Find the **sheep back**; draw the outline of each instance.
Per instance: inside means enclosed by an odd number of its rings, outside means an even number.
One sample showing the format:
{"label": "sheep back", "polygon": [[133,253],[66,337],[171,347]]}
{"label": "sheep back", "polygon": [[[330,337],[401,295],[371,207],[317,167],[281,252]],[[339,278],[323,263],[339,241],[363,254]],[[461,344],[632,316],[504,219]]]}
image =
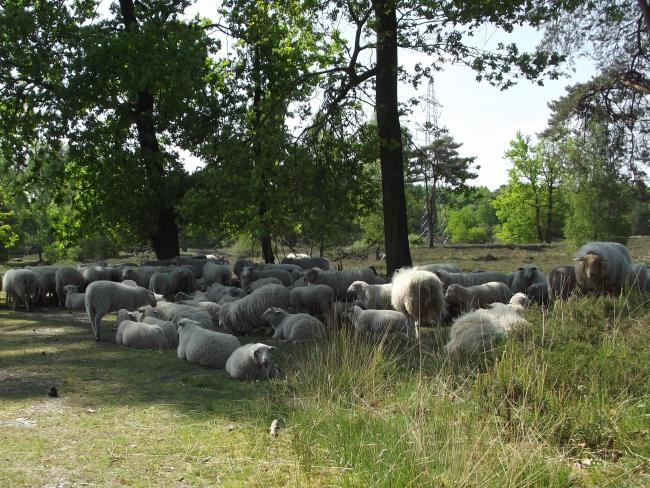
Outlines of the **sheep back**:
{"label": "sheep back", "polygon": [[631,271],[631,260],[628,249],[619,243],[611,242],[591,242],[582,246],[577,252],[574,258],[577,284],[583,287],[600,292],[619,293],[625,286]]}
{"label": "sheep back", "polygon": [[181,319],[178,323],[179,344],[178,345],[177,354],[180,359],[184,359],[190,362],[223,370],[230,355],[240,346],[239,340],[234,335],[204,329],[195,322],[189,319]]}

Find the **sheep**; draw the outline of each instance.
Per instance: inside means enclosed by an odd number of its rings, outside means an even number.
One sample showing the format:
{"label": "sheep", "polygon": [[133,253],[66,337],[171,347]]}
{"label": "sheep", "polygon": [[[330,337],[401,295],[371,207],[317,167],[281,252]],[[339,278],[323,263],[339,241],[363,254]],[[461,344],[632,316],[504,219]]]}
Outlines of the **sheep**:
{"label": "sheep", "polygon": [[435,273],[443,284],[445,289],[452,284],[458,284],[466,287],[478,285],[490,282],[501,282],[506,284],[510,287],[515,274],[496,272],[459,273],[452,273],[442,270],[440,270]]}
{"label": "sheep", "polygon": [[193,307],[198,308],[207,312],[210,316],[212,320],[213,325],[218,326],[219,322],[219,314],[220,306],[214,302],[208,301],[203,301],[190,300],[178,302],[182,305],[187,305]]}
{"label": "sheep", "polygon": [[575,267],[572,265],[567,265],[565,266],[559,266],[555,267],[548,273],[547,278],[548,291],[550,300],[563,299],[567,299],[577,288],[577,284]]}
{"label": "sheep", "polygon": [[544,306],[550,305],[550,297],[548,284],[545,280],[544,282],[535,283],[531,285],[527,288],[525,293],[530,300],[534,303]]}
{"label": "sheep", "polygon": [[274,277],[280,280],[284,286],[289,286],[294,282],[289,271],[281,269],[260,269],[252,267],[247,267],[242,270],[240,277],[242,288],[249,288],[253,282],[262,278]]}
{"label": "sheep", "polygon": [[514,275],[511,286],[512,293],[518,293],[520,292],[525,293],[530,286],[536,283],[546,283],[546,276],[534,265],[522,265]]}
{"label": "sheep", "polygon": [[237,334],[245,334],[249,333],[254,329],[264,324],[260,316],[270,307],[289,308],[290,294],[288,289],[280,285],[268,285],[253,292],[249,295],[236,301],[222,305],[219,315],[219,322],[222,327]]}
{"label": "sheep", "polygon": [[232,285],[232,271],[230,267],[226,265],[220,265],[207,260],[203,267],[202,272],[204,284],[207,287],[211,286],[213,283],[217,283],[228,286]]}
{"label": "sheep", "polygon": [[[528,305],[526,306],[514,303],[504,304],[497,302],[489,305],[489,310],[497,324],[503,328],[506,332],[510,332],[516,325],[527,323],[527,322],[523,316],[526,310]],[[530,300],[526,303],[530,304]]]}
{"label": "sheep", "polygon": [[290,314],[281,308],[275,307],[270,307],[262,314],[261,318],[272,326],[274,330],[273,338],[283,341],[289,341],[294,343],[301,342],[307,342],[321,339],[326,336],[326,331],[324,325],[317,319],[305,313]]}
{"label": "sheep", "polygon": [[421,323],[432,322],[440,322],[446,313],[446,304],[443,293],[441,280],[433,273],[427,271],[402,268],[393,274],[391,293],[391,303],[394,309],[405,314],[413,324],[416,340],[420,335],[419,329]]}
{"label": "sheep", "polygon": [[241,296],[244,293],[243,290],[233,287],[229,287],[216,283],[208,289],[205,295],[206,299],[213,302],[218,303],[226,295],[231,295],[237,297]]}
{"label": "sheep", "polygon": [[391,300],[391,291],[392,285],[391,283],[383,284],[375,284],[371,285],[361,281],[355,281],[348,288],[348,293],[354,293],[357,301],[363,304],[363,308],[367,309],[388,310],[392,309]]}
{"label": "sheep", "polygon": [[328,270],[330,266],[330,262],[327,258],[323,257],[310,257],[306,255],[300,255],[294,256],[288,255],[282,260],[282,264],[292,264],[296,265],[305,270],[315,267],[319,268],[323,270]]}
{"label": "sheep", "polygon": [[583,287],[601,293],[619,293],[625,286],[631,271],[631,259],[627,248],[619,243],[611,242],[591,242],[582,246],[577,252],[574,258],[577,284]]}
{"label": "sheep", "polygon": [[85,282],[87,286],[88,285],[93,282],[98,281],[112,281],[112,274],[111,270],[105,267],[96,264],[92,264],[87,266],[88,267],[83,268],[81,272]]}
{"label": "sheep", "polygon": [[355,329],[359,333],[380,336],[389,333],[399,333],[408,334],[409,328],[409,321],[407,316],[400,312],[393,310],[364,310],[358,306],[352,307],[351,319]]}
{"label": "sheep", "polygon": [[379,278],[371,268],[368,267],[364,268],[353,268],[340,271],[331,270],[325,271],[318,268],[311,268],[305,272],[304,281],[310,285],[315,284],[322,284],[330,286],[334,291],[337,297],[348,298],[348,289],[353,282],[358,281],[363,281],[369,284],[378,284]]}
{"label": "sheep", "polygon": [[178,321],[178,326],[179,342],[177,350],[177,355],[179,359],[187,360],[189,362],[220,369],[225,367],[229,358],[240,346],[239,340],[234,335],[204,329],[198,324],[192,320],[187,318],[183,318]]}
{"label": "sheep", "polygon": [[129,311],[125,309],[121,309],[117,312],[117,316],[115,328],[118,329],[120,324],[125,320],[129,320],[135,322],[140,322],[159,326],[163,331],[167,339],[168,347],[176,347],[178,344],[178,332],[176,327],[172,322],[163,320],[153,317],[145,316],[143,312],[137,311]]}
{"label": "sheep", "polygon": [[27,266],[26,269],[28,269],[35,273],[37,277],[37,295],[34,301],[45,304],[46,298],[48,294],[54,295],[57,293],[56,288],[56,273],[59,267],[53,266]]}
{"label": "sheep", "polygon": [[207,260],[205,257],[194,258],[192,257],[185,257],[179,256],[172,259],[172,264],[175,264],[179,266],[187,266],[191,268],[196,279],[202,278],[203,268]]}
{"label": "sheep", "polygon": [[414,266],[414,269],[422,270],[431,272],[436,273],[441,270],[451,273],[462,273],[462,270],[458,264],[454,263],[434,263],[430,264],[426,264],[422,265]]}
{"label": "sheep", "polygon": [[69,267],[60,267],[55,274],[55,283],[56,293],[58,297],[59,306],[65,306],[66,297],[64,287],[67,285],[75,285],[79,290],[83,290],[85,287],[85,281],[81,273],[77,269]]}
{"label": "sheep", "polygon": [[243,258],[239,258],[235,263],[233,270],[235,274],[238,278],[241,278],[241,273],[245,267],[253,267],[256,265],[251,260]]}
{"label": "sheep", "polygon": [[6,294],[6,307],[11,302],[14,311],[19,300],[25,305],[26,311],[29,311],[30,303],[36,295],[38,291],[38,279],[36,275],[33,271],[26,269],[10,269],[4,275],[2,281],[2,287]]}
{"label": "sheep", "polygon": [[64,305],[66,309],[80,311],[85,311],[85,293],[79,292],[77,285],[66,285],[62,293],[63,293],[65,297],[65,301]]}
{"label": "sheep", "polygon": [[272,361],[271,352],[275,347],[260,343],[251,343],[242,346],[233,351],[226,363],[225,368],[232,378],[242,380],[263,379],[275,377],[278,373],[277,367]]}
{"label": "sheep", "polygon": [[123,320],[118,327],[116,335],[116,344],[137,349],[165,349],[170,347],[166,336],[163,330],[160,326],[141,322],[137,322],[129,320]]}
{"label": "sheep", "polygon": [[648,274],[647,269],[647,265],[644,263],[637,263],[632,266],[630,274],[628,280],[628,286],[637,290],[641,292],[645,292],[647,284],[647,278]]}
{"label": "sheep", "polygon": [[213,329],[217,327],[219,323],[208,311],[201,308],[185,304],[166,302],[162,301],[154,308],[146,308],[143,315],[171,322],[177,326],[179,321],[184,318],[188,318],[195,322],[200,326],[207,329]]}
{"label": "sheep", "polygon": [[191,266],[182,265],[170,271],[174,292],[192,292],[199,288],[198,281],[195,277]]}
{"label": "sheep", "polygon": [[132,280],[126,279],[128,280],[125,280],[121,281],[122,284],[127,286],[136,287],[138,286],[136,282]]}
{"label": "sheep", "polygon": [[270,285],[271,284],[275,284],[282,285],[282,282],[277,278],[273,277],[269,277],[267,278],[262,278],[258,280],[253,282],[250,286],[251,291],[253,291],[264,286]]}
{"label": "sheep", "polygon": [[163,296],[166,300],[171,300],[174,294],[174,284],[170,273],[155,273],[151,275],[151,277],[148,286],[149,290],[153,291],[155,293]]}
{"label": "sheep", "polygon": [[234,302],[240,299],[242,297],[228,294],[226,295],[225,295],[219,300],[218,304],[221,305]]}
{"label": "sheep", "polygon": [[138,267],[130,267],[123,270],[122,276],[122,280],[130,279],[136,282],[138,286],[146,288],[149,287],[151,278],[155,273],[169,273],[173,270],[170,268],[158,266],[142,266]]}
{"label": "sheep", "polygon": [[462,310],[468,310],[482,308],[491,303],[496,302],[508,303],[513,294],[509,287],[505,283],[499,282],[490,282],[482,284],[466,287],[456,284],[451,284],[447,289],[445,297],[448,306],[458,308]]}
{"label": "sheep", "polygon": [[520,307],[524,310],[529,308],[531,301],[526,294],[520,292],[515,294],[510,298],[509,303],[511,305]]}
{"label": "sheep", "polygon": [[335,299],[335,293],[328,285],[311,285],[294,288],[290,290],[290,303],[292,308],[298,312],[317,313],[324,315],[329,312],[331,305]]}
{"label": "sheep", "polygon": [[92,329],[95,335],[96,340],[100,341],[100,326],[102,317],[107,313],[117,311],[121,308],[129,310],[135,310],[140,307],[148,305],[155,307],[157,302],[153,292],[142,287],[133,287],[109,281],[101,280],[90,283],[87,288],[85,294],[85,305]]}
{"label": "sheep", "polygon": [[174,295],[173,300],[174,302],[185,301],[189,300],[196,301],[208,301],[208,297],[207,293],[203,292],[195,292],[190,294],[183,292],[178,292]]}

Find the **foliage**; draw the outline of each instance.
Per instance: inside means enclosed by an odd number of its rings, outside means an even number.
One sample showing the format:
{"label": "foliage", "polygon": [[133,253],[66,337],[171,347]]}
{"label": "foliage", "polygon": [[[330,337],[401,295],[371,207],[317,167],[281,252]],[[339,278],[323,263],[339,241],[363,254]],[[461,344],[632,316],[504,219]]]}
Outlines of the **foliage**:
{"label": "foliage", "polygon": [[409,234],[408,238],[410,247],[419,247],[424,245],[425,243],[424,239],[421,235],[417,234]]}

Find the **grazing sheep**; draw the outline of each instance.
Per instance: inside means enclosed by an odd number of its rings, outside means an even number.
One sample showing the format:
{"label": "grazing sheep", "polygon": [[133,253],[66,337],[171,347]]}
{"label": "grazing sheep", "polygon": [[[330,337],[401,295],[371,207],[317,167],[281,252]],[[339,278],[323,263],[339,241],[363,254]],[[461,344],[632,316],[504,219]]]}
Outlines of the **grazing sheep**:
{"label": "grazing sheep", "polygon": [[546,283],[546,276],[534,265],[522,265],[514,275],[512,282],[511,287],[513,293],[518,293],[520,292],[525,293],[530,286],[537,283]]}
{"label": "grazing sheep", "polygon": [[365,309],[385,310],[389,310],[393,308],[391,304],[391,291],[392,285],[391,283],[383,284],[373,284],[371,285],[362,281],[354,281],[349,287],[347,291],[354,294],[357,301],[361,303]]}
{"label": "grazing sheep", "polygon": [[64,304],[66,309],[80,311],[85,311],[85,293],[79,292],[77,285],[66,285],[64,288],[63,293],[65,297],[65,302]]}
{"label": "grazing sheep", "polygon": [[275,347],[260,343],[250,344],[246,344],[236,349],[227,360],[225,368],[232,378],[242,380],[247,380],[273,378],[278,374],[277,366],[272,361],[271,352]]}
{"label": "grazing sheep", "polygon": [[218,320],[215,321],[210,313],[202,308],[180,303],[173,303],[161,301],[155,308],[146,308],[143,315],[171,322],[177,326],[179,321],[184,318],[188,318],[195,322],[200,326],[206,329],[215,329],[218,325]]}
{"label": "grazing sheep", "polygon": [[416,338],[419,339],[420,334],[419,330],[420,324],[430,322],[440,322],[446,313],[446,304],[440,279],[433,273],[426,271],[403,268],[396,271],[392,278],[391,303],[394,309],[405,314],[413,324]]}
{"label": "grazing sheep", "polygon": [[64,287],[67,285],[75,285],[79,290],[83,290],[85,287],[85,281],[81,273],[77,269],[69,267],[60,267],[55,274],[55,283],[56,293],[58,297],[59,306],[64,306],[66,299],[65,291]]}
{"label": "grazing sheep", "polygon": [[324,315],[329,312],[331,305],[335,299],[335,293],[328,285],[311,285],[309,286],[303,286],[291,289],[290,294],[290,299],[291,307],[298,312],[313,313],[319,313]]}
{"label": "grazing sheep", "polygon": [[314,341],[324,338],[326,334],[325,328],[319,320],[305,313],[290,314],[281,308],[274,307],[270,307],[263,313],[261,318],[272,326],[274,330],[273,338],[283,341],[290,341],[294,343]]}
{"label": "grazing sheep", "polygon": [[250,259],[240,258],[235,263],[233,270],[235,274],[238,278],[241,278],[241,273],[245,267],[253,267],[256,265]]}
{"label": "grazing sheep", "polygon": [[136,349],[165,349],[170,347],[166,336],[162,328],[157,325],[128,320],[124,320],[119,324],[116,335],[116,344]]}
{"label": "grazing sheep", "polygon": [[247,267],[242,270],[240,277],[242,288],[249,288],[253,282],[263,278],[273,277],[279,279],[284,286],[289,286],[294,282],[289,271],[281,269],[260,269],[251,267]]}
{"label": "grazing sheep", "polygon": [[156,307],[156,300],[154,294],[148,289],[141,287],[136,288],[121,284],[109,281],[102,280],[90,283],[87,288],[85,294],[85,305],[92,329],[95,335],[96,340],[100,341],[100,326],[102,317],[108,313],[117,311],[122,308],[129,310],[135,310],[140,307],[148,305]]}
{"label": "grazing sheep", "polygon": [[25,306],[26,310],[29,311],[30,303],[36,295],[38,291],[38,279],[36,275],[33,271],[26,269],[10,269],[4,275],[2,281],[2,287],[6,294],[6,306],[9,306],[10,302],[13,309],[15,310],[17,303],[22,302]]}
{"label": "grazing sheep", "polygon": [[457,308],[460,310],[465,311],[484,307],[489,304],[495,302],[507,303],[513,294],[509,287],[505,283],[499,282],[489,282],[484,284],[465,287],[457,284],[453,284],[448,287],[445,295],[445,299],[448,306]]}
{"label": "grazing sheep", "polygon": [[233,352],[241,346],[239,341],[234,335],[204,329],[200,325],[188,318],[183,318],[178,321],[178,326],[179,342],[177,350],[178,358],[189,362],[220,369],[224,368]]}
{"label": "grazing sheep", "polygon": [[289,255],[282,260],[282,264],[291,264],[296,265],[305,270],[315,267],[319,268],[323,270],[328,270],[330,266],[330,262],[327,258],[323,257],[310,257],[306,255],[302,255],[294,256]]}
{"label": "grazing sheep", "polygon": [[591,242],[582,246],[577,252],[574,258],[577,284],[582,287],[602,293],[618,293],[626,286],[631,270],[631,261],[629,253],[626,247],[618,243],[612,242]]}
{"label": "grazing sheep", "polygon": [[648,274],[647,269],[647,265],[644,263],[638,263],[633,265],[628,279],[628,285],[638,291],[645,292],[647,284],[647,278]]}
{"label": "grazing sheep", "polygon": [[278,278],[272,277],[268,277],[270,278],[262,278],[258,280],[253,282],[250,287],[251,291],[253,291],[267,285],[274,284],[282,285],[282,283]]}
{"label": "grazing sheep", "polygon": [[558,299],[567,299],[577,288],[577,284],[575,267],[572,265],[554,267],[548,274],[547,279],[549,298],[552,301]]}
{"label": "grazing sheep", "polygon": [[498,272],[452,273],[442,270],[440,270],[435,273],[441,281],[445,289],[452,284],[458,284],[465,287],[473,286],[491,282],[499,282],[507,284],[510,288],[514,275],[512,274]]}
{"label": "grazing sheep", "polygon": [[210,286],[214,283],[218,283],[229,287],[232,283],[232,271],[230,267],[226,265],[220,265],[207,260],[202,269],[202,278],[206,287]]}
{"label": "grazing sheep", "polygon": [[262,314],[270,307],[288,308],[290,300],[290,293],[288,289],[280,285],[268,285],[253,292],[249,295],[230,303],[226,303],[222,305],[219,315],[219,322],[220,326],[237,334],[246,334],[259,327],[264,323],[261,318]]}
{"label": "grazing sheep", "polygon": [[550,299],[549,288],[547,282],[546,282],[535,283],[531,285],[527,288],[526,293],[527,297],[534,303],[544,306],[550,305]]}
{"label": "grazing sheep", "polygon": [[363,281],[369,284],[378,284],[380,280],[374,271],[369,267],[364,268],[357,268],[345,269],[341,271],[332,270],[324,271],[318,268],[311,268],[305,272],[304,281],[310,285],[317,284],[322,284],[327,285],[334,290],[337,297],[354,299],[348,295],[348,289],[353,282],[358,281]]}
{"label": "grazing sheep", "polygon": [[162,295],[166,300],[171,300],[174,294],[174,284],[170,273],[157,273],[152,274],[148,286],[149,290],[153,291],[156,294]]}
{"label": "grazing sheep", "polygon": [[157,266],[140,266],[138,267],[129,267],[124,269],[122,273],[122,281],[128,279],[135,281],[139,286],[145,288],[149,287],[151,278],[155,273],[171,273],[172,268]]}
{"label": "grazing sheep", "polygon": [[462,273],[462,270],[458,264],[454,263],[433,263],[431,264],[426,264],[422,265],[414,266],[414,269],[427,271],[435,273],[442,270],[451,273]]}
{"label": "grazing sheep", "polygon": [[391,333],[399,333],[408,334],[409,330],[409,321],[407,316],[400,312],[393,310],[364,310],[358,306],[354,306],[352,310],[351,319],[355,329],[359,333],[368,334],[376,336],[380,336]]}

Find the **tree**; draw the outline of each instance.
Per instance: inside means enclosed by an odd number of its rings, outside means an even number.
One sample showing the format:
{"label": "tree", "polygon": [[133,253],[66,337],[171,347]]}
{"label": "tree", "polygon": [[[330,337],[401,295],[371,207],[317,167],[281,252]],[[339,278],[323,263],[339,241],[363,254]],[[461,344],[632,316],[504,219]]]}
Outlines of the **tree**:
{"label": "tree", "polygon": [[486,188],[481,187],[477,188],[469,188],[465,191],[467,197],[458,202],[450,202],[455,206],[448,211],[448,230],[451,237],[454,242],[480,243],[491,241],[493,234],[493,228],[498,222],[496,215],[495,210],[491,204],[494,198],[492,193]]}

